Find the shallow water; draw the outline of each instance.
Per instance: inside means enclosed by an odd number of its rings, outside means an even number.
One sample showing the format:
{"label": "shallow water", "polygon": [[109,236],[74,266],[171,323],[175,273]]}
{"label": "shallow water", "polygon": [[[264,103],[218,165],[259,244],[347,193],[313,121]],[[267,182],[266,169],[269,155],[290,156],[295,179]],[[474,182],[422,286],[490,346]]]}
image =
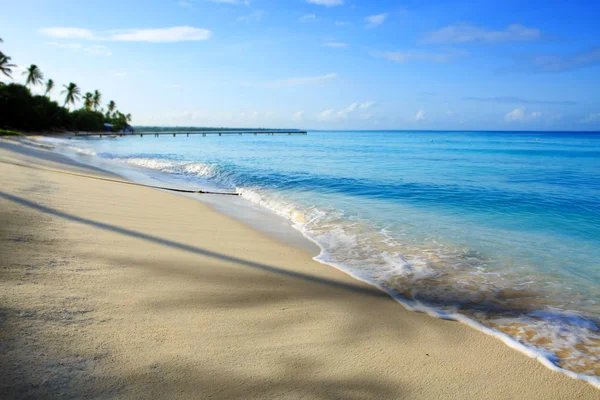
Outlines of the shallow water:
{"label": "shallow water", "polygon": [[600,133],[430,132],[347,132],[310,132],[305,136],[246,136],[134,137],[111,139],[75,139],[55,142],[103,162],[140,167],[155,179],[166,179],[179,186],[235,189],[247,200],[284,217],[323,249],[317,259],[384,288],[409,306],[431,311],[442,317],[466,316],[493,330],[507,334],[560,367],[582,374],[600,376],[600,214]]}

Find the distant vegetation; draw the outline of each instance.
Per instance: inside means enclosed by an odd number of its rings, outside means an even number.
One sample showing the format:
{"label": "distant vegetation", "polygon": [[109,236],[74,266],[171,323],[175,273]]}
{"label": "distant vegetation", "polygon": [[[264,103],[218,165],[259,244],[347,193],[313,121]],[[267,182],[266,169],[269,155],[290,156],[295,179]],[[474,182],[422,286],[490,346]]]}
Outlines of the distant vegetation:
{"label": "distant vegetation", "polygon": [[23,136],[23,134],[19,132],[10,130],[0,129],[0,136]]}
{"label": "distant vegetation", "polygon": [[[109,101],[105,110],[102,106],[102,94],[97,90],[85,93],[82,98],[80,86],[72,82],[67,85],[63,85],[61,93],[64,97],[64,103],[60,105],[48,96],[55,88],[55,82],[51,79],[44,81],[44,74],[37,65],[32,64],[23,73],[26,77],[25,85],[14,83],[6,84],[0,81],[0,128],[23,131],[57,131],[61,130],[76,131],[103,131],[105,123],[112,124],[112,131],[120,131],[130,128],[131,115],[121,113],[113,100]],[[0,51],[0,74],[12,79],[13,70],[17,66],[11,63],[11,58]],[[45,90],[43,95],[32,95],[30,88],[39,86]],[[70,110],[69,106],[75,107],[78,102],[83,99],[83,104],[82,108]],[[15,132],[7,130],[0,130],[0,132]]]}

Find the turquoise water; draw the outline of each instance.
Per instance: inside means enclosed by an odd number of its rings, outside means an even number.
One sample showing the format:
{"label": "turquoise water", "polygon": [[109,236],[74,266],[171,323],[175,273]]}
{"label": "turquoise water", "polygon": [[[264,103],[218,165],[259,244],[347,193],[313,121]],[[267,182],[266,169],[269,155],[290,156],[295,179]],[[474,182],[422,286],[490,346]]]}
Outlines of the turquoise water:
{"label": "turquoise water", "polygon": [[600,376],[600,164],[600,133],[443,132],[338,131],[332,132],[310,132],[305,136],[192,136],[70,140],[67,144],[105,160],[162,172],[165,180],[184,186],[236,189],[249,201],[260,205],[285,218],[323,249],[317,260],[345,270],[355,276],[385,288],[409,307],[448,317],[464,316],[497,332],[503,332],[562,368],[586,375]]}

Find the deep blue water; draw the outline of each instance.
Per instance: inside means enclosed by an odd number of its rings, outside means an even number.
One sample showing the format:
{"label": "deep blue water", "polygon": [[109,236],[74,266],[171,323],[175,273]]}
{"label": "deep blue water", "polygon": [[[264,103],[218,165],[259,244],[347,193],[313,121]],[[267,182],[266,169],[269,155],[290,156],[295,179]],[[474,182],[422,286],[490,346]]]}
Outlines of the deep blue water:
{"label": "deep blue water", "polygon": [[[165,172],[176,181],[194,186],[209,185],[239,190],[245,198],[283,216],[323,248],[319,260],[344,269],[365,280],[376,282],[398,295],[448,313],[459,312],[493,328],[508,333],[522,343],[552,353],[568,348],[571,355],[553,358],[557,364],[582,373],[600,375],[600,348],[592,346],[600,337],[596,325],[600,318],[600,133],[510,132],[337,131],[333,132],[310,132],[305,136],[241,136],[139,137],[93,140],[70,140],[68,145],[91,150],[100,158]],[[590,350],[575,350],[576,343]]]}

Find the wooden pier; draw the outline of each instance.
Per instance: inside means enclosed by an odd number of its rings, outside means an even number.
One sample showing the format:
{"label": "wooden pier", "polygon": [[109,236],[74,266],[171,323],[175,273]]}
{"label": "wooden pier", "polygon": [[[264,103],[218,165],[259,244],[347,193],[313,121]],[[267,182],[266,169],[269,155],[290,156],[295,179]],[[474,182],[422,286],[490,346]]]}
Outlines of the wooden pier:
{"label": "wooden pier", "polygon": [[237,130],[228,129],[224,130],[195,130],[187,131],[183,130],[179,131],[167,131],[153,132],[149,131],[143,132],[123,132],[119,133],[111,132],[101,132],[79,133],[75,134],[76,137],[105,137],[141,136],[139,137],[150,136],[158,137],[161,135],[171,135],[175,137],[178,135],[184,135],[188,137],[191,135],[200,135],[204,136],[209,135],[216,135],[220,136],[225,135],[242,135],[246,134],[259,135],[281,135],[285,134],[290,135],[306,135],[308,131],[304,131],[295,129],[277,129]]}

